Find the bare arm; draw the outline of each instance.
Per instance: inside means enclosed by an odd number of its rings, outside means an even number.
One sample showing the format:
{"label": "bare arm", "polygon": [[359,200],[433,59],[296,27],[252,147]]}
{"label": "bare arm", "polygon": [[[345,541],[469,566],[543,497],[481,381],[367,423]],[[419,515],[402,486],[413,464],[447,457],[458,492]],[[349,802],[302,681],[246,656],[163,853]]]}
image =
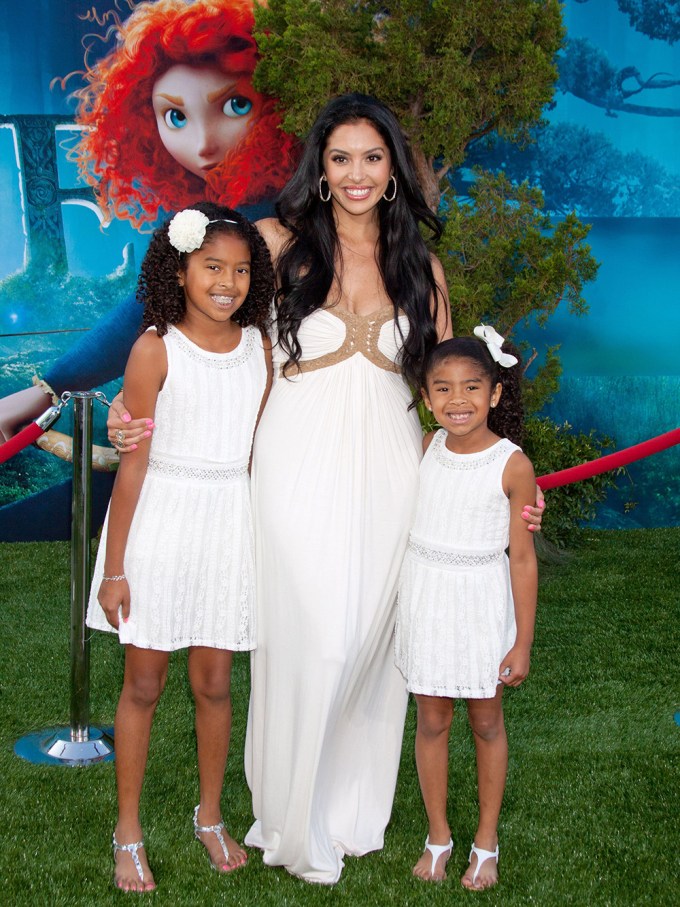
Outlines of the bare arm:
{"label": "bare arm", "polygon": [[[504,472],[503,485],[510,502],[510,573],[517,631],[516,639],[512,648],[505,656],[499,668],[499,680],[509,686],[518,687],[529,672],[531,647],[533,643],[537,596],[537,564],[532,534],[527,532],[521,516],[524,502],[535,493],[535,479],[533,467],[525,454],[517,452],[511,456]],[[503,674],[509,668],[509,675]]]}
{"label": "bare arm", "polygon": [[[147,468],[150,443],[147,439],[126,457],[121,459],[112,495],[110,508],[104,572],[105,576],[124,576],[124,556],[130,527],[136,508]],[[164,343],[154,332],[148,332],[141,336],[133,346],[125,373],[126,398],[132,414],[154,413],[158,394],[167,373],[167,360]],[[130,589],[126,579],[111,581],[103,581],[99,588],[98,599],[110,624],[118,628],[118,610],[121,605],[123,620],[127,620],[130,610]]]}
{"label": "bare arm", "polygon": [[255,226],[259,231],[269,250],[275,270],[280,255],[284,247],[290,238],[290,232],[281,224],[277,218],[265,218],[255,222]]}
{"label": "bare arm", "polygon": [[[451,320],[450,303],[444,271],[439,259],[432,254],[431,260],[434,278],[439,290],[436,309],[436,318],[435,323],[439,342],[449,339],[453,336]],[[433,303],[433,313],[435,308]]]}

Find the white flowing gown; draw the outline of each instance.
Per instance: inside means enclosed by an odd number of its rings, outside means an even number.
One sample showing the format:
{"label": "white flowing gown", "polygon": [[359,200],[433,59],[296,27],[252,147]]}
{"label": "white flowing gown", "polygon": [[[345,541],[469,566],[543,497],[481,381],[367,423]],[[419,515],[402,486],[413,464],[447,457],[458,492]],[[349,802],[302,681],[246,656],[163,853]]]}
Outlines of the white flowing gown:
{"label": "white flowing gown", "polygon": [[[304,320],[298,333],[302,349],[301,372],[289,380],[280,376],[281,355],[275,346],[275,382],[255,438],[252,486],[256,541],[258,645],[252,657],[251,697],[246,748],[246,774],[252,791],[255,820],[245,843],[264,850],[264,861],[311,881],[332,884],[339,879],[345,854],[358,855],[381,848],[395,790],[407,698],[404,680],[394,664],[393,640],[398,576],[415,508],[422,435],[415,411],[408,411],[410,393],[395,365],[402,341],[390,306],[364,317],[333,308],[318,310]],[[401,315],[398,323],[405,335],[409,322]]]}

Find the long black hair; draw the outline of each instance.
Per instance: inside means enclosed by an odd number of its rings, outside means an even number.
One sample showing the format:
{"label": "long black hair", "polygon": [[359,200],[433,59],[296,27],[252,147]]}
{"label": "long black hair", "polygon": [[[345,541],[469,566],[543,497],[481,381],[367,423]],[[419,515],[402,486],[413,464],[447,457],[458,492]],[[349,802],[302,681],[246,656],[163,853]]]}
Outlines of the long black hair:
{"label": "long black hair", "polygon": [[522,364],[518,349],[511,342],[505,341],[502,346],[502,351],[515,356],[519,361],[512,367],[499,366],[493,359],[485,342],[478,338],[465,336],[446,340],[436,346],[428,356],[422,375],[422,388],[426,389],[428,377],[439,363],[452,358],[470,359],[477,363],[490,381],[492,390],[499,382],[502,388],[501,396],[496,407],[489,411],[487,423],[490,430],[501,437],[507,438],[518,445],[522,442],[524,426],[524,417],[522,401]]}
{"label": "long black hair", "polygon": [[[137,298],[144,306],[141,332],[154,325],[161,336],[167,333],[168,325],[182,322],[186,309],[184,290],[179,284],[177,272],[186,270],[188,253],[179,252],[170,242],[168,232],[171,218],[155,231],[142,264],[137,287]],[[241,214],[229,208],[208,202],[201,202],[190,206],[190,210],[195,210],[204,214],[211,222],[206,228],[205,241],[219,234],[231,234],[243,239],[249,247],[251,258],[251,275],[248,295],[233,317],[233,321],[241,326],[255,325],[264,333],[268,326],[274,287],[273,269],[268,249],[258,230]]]}
{"label": "long black hair", "polygon": [[437,240],[443,231],[440,222],[427,205],[418,182],[410,148],[396,118],[390,109],[373,97],[360,94],[349,94],[334,98],[322,109],[306,140],[301,160],[295,174],[281,193],[276,208],[280,221],[292,234],[278,261],[277,321],[280,346],[289,357],[284,369],[299,363],[302,354],[297,332],[303,319],[324,305],[331,289],[340,248],[331,204],[323,203],[319,196],[319,180],[323,173],[322,157],[329,137],[338,126],[365,120],[376,129],[389,149],[393,171],[397,181],[397,193],[393,203],[382,199],[378,202],[379,234],[377,261],[386,292],[393,304],[396,318],[402,311],[408,319],[409,331],[404,340],[400,361],[401,370],[408,383],[416,388],[426,354],[437,344],[436,309],[442,302],[434,277],[429,253],[419,228],[422,223]]}

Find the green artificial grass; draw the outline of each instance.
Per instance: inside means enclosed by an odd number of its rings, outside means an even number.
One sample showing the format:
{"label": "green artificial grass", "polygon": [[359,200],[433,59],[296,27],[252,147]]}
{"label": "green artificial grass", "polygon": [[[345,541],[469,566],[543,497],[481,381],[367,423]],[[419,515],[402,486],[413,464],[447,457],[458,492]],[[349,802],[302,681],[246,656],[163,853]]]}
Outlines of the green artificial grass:
{"label": "green artificial grass", "polygon": [[[451,741],[450,818],[456,846],[446,882],[435,885],[414,880],[410,870],[421,850],[427,829],[412,756],[415,714],[410,706],[395,805],[383,852],[348,860],[340,883],[332,888],[312,886],[263,865],[259,852],[251,851],[248,866],[225,878],[211,871],[203,848],[193,838],[191,819],[198,790],[191,704],[183,652],[173,657],[169,680],[155,722],[142,808],[149,858],[159,887],[152,895],[126,895],[113,889],[110,838],[115,821],[114,764],[75,768],[31,765],[13,754],[14,742],[24,733],[69,724],[69,546],[65,543],[0,544],[0,703],[0,890],[3,902],[12,905],[105,905],[137,901],[161,905],[448,905],[452,904],[551,905],[669,905],[680,903],[678,880],[680,728],[673,717],[680,708],[678,598],[679,528],[620,532],[589,532],[567,563],[543,567],[532,673],[522,688],[506,693],[506,716],[510,746],[510,773],[500,828],[501,884],[484,894],[462,891],[457,880],[464,869],[476,819],[474,753],[462,705],[455,718]],[[235,722],[223,801],[228,828],[242,841],[252,817],[242,764],[248,685],[248,658],[237,656],[233,683]],[[123,656],[115,638],[96,633],[91,645],[91,723],[111,725],[122,678]]]}

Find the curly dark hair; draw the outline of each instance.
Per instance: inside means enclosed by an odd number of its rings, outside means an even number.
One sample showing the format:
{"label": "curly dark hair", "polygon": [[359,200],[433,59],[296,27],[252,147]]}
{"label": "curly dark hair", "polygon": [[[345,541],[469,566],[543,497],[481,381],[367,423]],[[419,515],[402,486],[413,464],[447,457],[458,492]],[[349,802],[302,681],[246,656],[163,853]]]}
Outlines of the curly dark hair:
{"label": "curly dark hair", "polygon": [[523,375],[521,358],[518,350],[512,343],[505,341],[502,346],[502,350],[515,356],[518,360],[517,364],[508,368],[499,366],[493,359],[484,341],[475,337],[464,336],[447,340],[437,345],[427,358],[423,371],[421,384],[425,387],[427,378],[438,364],[448,359],[455,358],[470,359],[479,364],[493,387],[499,382],[502,387],[501,396],[497,406],[489,411],[487,423],[490,430],[501,437],[506,438],[521,446],[524,432],[524,414],[522,402],[522,379]]}
{"label": "curly dark hair", "polygon": [[[154,325],[161,337],[165,334],[169,325],[181,322],[186,310],[184,290],[178,283],[178,272],[185,270],[189,253],[180,253],[170,243],[168,233],[171,218],[155,231],[142,264],[137,289],[137,300],[144,305],[141,332]],[[201,211],[211,222],[206,229],[206,238],[227,234],[238,236],[248,244],[251,256],[251,275],[249,291],[245,300],[231,320],[243,327],[253,324],[264,333],[268,329],[274,289],[274,275],[269,251],[257,228],[242,215],[232,209],[207,202],[201,202],[190,206],[190,210]]]}

